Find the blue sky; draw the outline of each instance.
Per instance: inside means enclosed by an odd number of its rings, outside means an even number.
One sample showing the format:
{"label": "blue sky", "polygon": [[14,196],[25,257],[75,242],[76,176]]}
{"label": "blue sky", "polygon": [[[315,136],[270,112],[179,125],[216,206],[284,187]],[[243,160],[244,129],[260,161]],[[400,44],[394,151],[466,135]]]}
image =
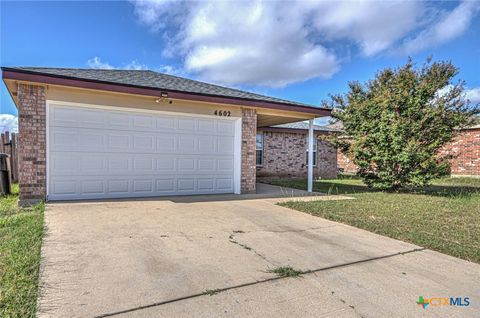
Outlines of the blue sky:
{"label": "blue sky", "polygon": [[[1,2],[0,61],[1,66],[97,67],[142,69],[146,68],[253,91],[264,94],[317,105],[330,94],[346,92],[348,81],[355,80],[364,81],[370,78],[380,69],[404,64],[409,55],[420,64],[430,55],[436,60],[450,60],[461,69],[458,78],[466,80],[469,99],[480,102],[480,2],[285,2],[263,2],[259,1],[233,2],[184,2],[162,1],[114,2],[108,1]],[[10,127],[15,119],[16,109],[2,82],[0,113],[13,115],[0,117],[0,126]]]}

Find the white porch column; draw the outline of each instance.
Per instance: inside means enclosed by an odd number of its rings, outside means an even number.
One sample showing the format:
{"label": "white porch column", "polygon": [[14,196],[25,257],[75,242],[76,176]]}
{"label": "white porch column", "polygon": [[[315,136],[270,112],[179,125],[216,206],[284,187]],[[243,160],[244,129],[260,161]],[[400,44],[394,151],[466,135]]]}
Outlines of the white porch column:
{"label": "white porch column", "polygon": [[307,171],[308,177],[308,192],[312,192],[313,190],[313,147],[314,137],[313,124],[314,120],[310,118],[309,122],[308,143],[308,173]]}

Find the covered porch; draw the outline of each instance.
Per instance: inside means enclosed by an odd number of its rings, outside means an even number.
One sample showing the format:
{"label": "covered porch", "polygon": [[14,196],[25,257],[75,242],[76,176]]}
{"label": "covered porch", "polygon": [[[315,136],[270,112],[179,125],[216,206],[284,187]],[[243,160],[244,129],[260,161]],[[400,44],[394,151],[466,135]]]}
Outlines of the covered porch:
{"label": "covered porch", "polygon": [[[307,123],[308,131],[307,129],[306,144],[307,152],[306,157],[307,175],[308,185],[307,189],[308,193],[312,193],[313,189],[314,171],[314,166],[316,162],[314,155],[316,152],[316,140],[314,136],[314,119],[322,117],[330,116],[331,110],[320,108],[317,109],[310,106],[305,108],[305,112],[301,112],[281,111],[277,110],[273,111],[266,109],[257,110],[257,123],[256,146],[256,167],[259,167],[259,161],[263,164],[263,152],[264,143],[262,131],[268,127],[285,124],[296,123],[302,121]],[[289,153],[289,149],[281,149],[280,152],[286,152],[285,156],[296,156],[295,152]],[[261,154],[258,153],[261,148]]]}

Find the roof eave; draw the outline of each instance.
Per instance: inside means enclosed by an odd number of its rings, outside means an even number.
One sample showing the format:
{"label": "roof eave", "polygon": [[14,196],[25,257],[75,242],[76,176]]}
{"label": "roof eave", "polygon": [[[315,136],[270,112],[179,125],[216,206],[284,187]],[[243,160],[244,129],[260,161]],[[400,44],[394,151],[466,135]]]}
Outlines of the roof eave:
{"label": "roof eave", "polygon": [[[297,128],[279,127],[258,127],[257,129],[260,131],[276,132],[293,133],[307,133],[308,129]],[[341,133],[341,131],[332,130],[328,130],[314,129],[315,132],[328,133]]]}
{"label": "roof eave", "polygon": [[290,104],[230,97],[169,90],[124,84],[105,82],[96,80],[80,79],[71,77],[41,73],[5,67],[2,67],[2,77],[5,82],[5,79],[65,86],[106,91],[149,96],[160,97],[162,92],[167,92],[170,98],[206,102],[225,104],[273,109],[306,113],[319,116],[330,116],[331,110],[329,109],[296,105]]}

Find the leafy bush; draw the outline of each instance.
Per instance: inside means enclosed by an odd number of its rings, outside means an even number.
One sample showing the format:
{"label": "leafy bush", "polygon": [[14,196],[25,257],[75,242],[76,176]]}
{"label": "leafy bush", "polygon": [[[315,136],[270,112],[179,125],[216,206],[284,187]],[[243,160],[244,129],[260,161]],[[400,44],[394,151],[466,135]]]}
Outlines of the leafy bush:
{"label": "leafy bush", "polygon": [[349,83],[349,92],[344,95],[332,96],[330,102],[324,102],[324,106],[334,107],[332,115],[336,120],[342,120],[347,137],[334,140],[337,145],[359,167],[358,174],[368,186],[383,189],[393,190],[409,185],[422,186],[428,184],[433,178],[447,174],[449,170],[448,157],[439,155],[439,149],[457,135],[459,130],[472,124],[474,117],[480,110],[479,105],[470,105],[464,95],[464,82],[452,83],[453,78],[458,74],[458,69],[450,62],[431,62],[430,58],[420,69],[410,59],[407,64],[396,69],[387,68],[378,73],[375,78],[365,83],[353,82]]}

